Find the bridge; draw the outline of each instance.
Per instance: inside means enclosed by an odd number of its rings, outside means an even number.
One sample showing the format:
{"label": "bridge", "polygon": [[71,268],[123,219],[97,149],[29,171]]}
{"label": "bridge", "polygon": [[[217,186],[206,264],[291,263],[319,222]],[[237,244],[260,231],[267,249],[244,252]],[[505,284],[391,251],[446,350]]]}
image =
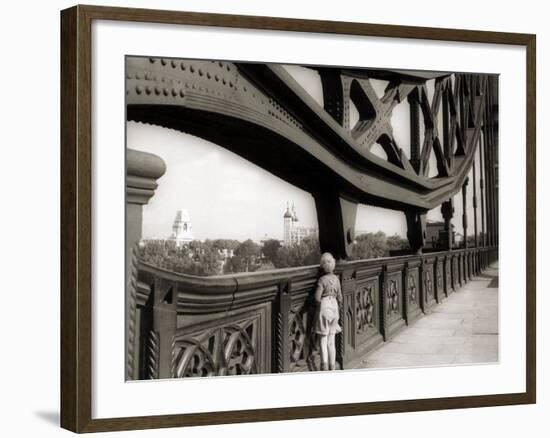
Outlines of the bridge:
{"label": "bridge", "polygon": [[[342,284],[343,302],[339,309],[343,332],[336,337],[339,368],[349,368],[436,308],[498,260],[498,78],[492,75],[371,69],[311,67],[320,77],[323,96],[321,105],[280,65],[135,57],[126,59],[127,119],[187,132],[222,146],[311,194],[315,200],[321,252],[331,252],[338,260],[336,272]],[[137,246],[141,238],[142,208],[154,195],[158,180],[164,173],[167,165],[157,156],[128,149],[127,154],[127,379],[138,379],[310,371],[319,369],[319,354],[311,327],[315,308],[312,293],[320,273],[317,266],[208,277],[182,275],[151,266],[139,260]],[[411,250],[385,258],[348,261],[355,236],[355,222],[358,203],[398,210],[405,215]],[[445,222],[445,247],[433,251],[426,247],[426,212],[439,207]],[[395,138],[391,112],[404,101],[410,108],[410,152],[406,154]],[[454,214],[454,195],[462,194],[463,245],[453,248],[451,220]],[[472,170],[473,242],[469,242],[467,209],[469,176]],[[374,78],[389,81],[382,97],[377,95],[371,82]],[[430,156],[435,155],[437,174],[430,173]],[[435,81],[432,100],[428,95],[427,81]],[[372,151],[375,144],[384,149],[384,159]],[[359,114],[355,123],[352,119],[353,108]]]}

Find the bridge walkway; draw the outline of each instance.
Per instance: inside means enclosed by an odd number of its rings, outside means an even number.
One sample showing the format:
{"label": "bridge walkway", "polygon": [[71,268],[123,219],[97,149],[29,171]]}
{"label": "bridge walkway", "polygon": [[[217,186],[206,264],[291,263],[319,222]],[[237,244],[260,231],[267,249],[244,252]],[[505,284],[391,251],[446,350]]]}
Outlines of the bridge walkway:
{"label": "bridge walkway", "polygon": [[485,363],[498,361],[498,345],[499,341],[498,324],[498,262],[491,265],[482,275],[478,276],[451,295],[427,314],[422,316],[392,339],[366,355],[355,364],[355,368],[378,368],[422,366],[452,364]]}

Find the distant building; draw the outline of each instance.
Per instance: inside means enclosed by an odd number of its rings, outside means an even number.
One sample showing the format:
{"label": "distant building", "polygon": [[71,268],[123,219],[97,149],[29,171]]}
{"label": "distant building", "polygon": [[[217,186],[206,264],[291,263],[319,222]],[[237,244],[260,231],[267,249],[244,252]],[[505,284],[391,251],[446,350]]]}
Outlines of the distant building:
{"label": "distant building", "polygon": [[[445,229],[445,223],[442,221],[435,221],[433,222],[427,222],[426,227],[426,247],[434,249],[442,249],[447,247],[447,233]],[[454,226],[451,222],[451,245],[454,246],[456,242],[456,234],[454,230]]]}
{"label": "distant building", "polygon": [[224,261],[228,259],[228,258],[232,258],[234,255],[234,250],[232,249],[225,248],[217,250],[219,254],[224,260]]}
{"label": "distant building", "polygon": [[179,247],[187,244],[194,240],[192,232],[192,229],[190,217],[188,211],[184,209],[180,209],[182,210],[178,210],[172,227],[172,234],[168,240],[175,242],[176,246]]}
{"label": "distant building", "polygon": [[263,234],[265,235],[259,240],[259,244],[262,246],[265,245],[266,242],[274,240],[279,241],[279,242],[282,246],[284,244],[284,240],[283,240],[268,236],[267,234]]}
{"label": "distant building", "polygon": [[283,225],[284,229],[283,236],[283,244],[286,245],[298,244],[305,238],[318,235],[318,230],[314,227],[306,227],[300,225],[298,216],[297,216],[294,204],[292,205],[292,209],[291,211],[287,202],[287,207],[283,217]]}

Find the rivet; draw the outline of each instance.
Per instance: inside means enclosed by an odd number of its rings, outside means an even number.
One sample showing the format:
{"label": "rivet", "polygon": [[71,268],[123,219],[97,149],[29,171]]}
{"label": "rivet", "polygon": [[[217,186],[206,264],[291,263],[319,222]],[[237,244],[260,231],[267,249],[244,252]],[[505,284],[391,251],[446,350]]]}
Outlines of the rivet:
{"label": "rivet", "polygon": [[202,69],[199,69],[198,72],[199,76],[203,76],[204,73],[203,73]]}
{"label": "rivet", "polygon": [[167,62],[166,61],[165,59],[161,58],[161,63],[164,67],[165,66]]}
{"label": "rivet", "polygon": [[156,63],[155,62],[155,59],[153,58],[149,58],[149,62],[152,64]]}
{"label": "rivet", "polygon": [[163,91],[164,96],[168,96],[169,94],[169,90],[166,88],[164,88]]}
{"label": "rivet", "polygon": [[143,91],[143,90],[142,86],[138,85],[136,87],[136,92],[139,96]]}
{"label": "rivet", "polygon": [[156,95],[160,95],[161,91],[159,87],[157,85],[154,89],[154,91]]}
{"label": "rivet", "polygon": [[177,65],[175,60],[172,60],[171,62],[172,68],[176,68]]}
{"label": "rivet", "polygon": [[191,65],[190,68],[191,73],[194,73],[195,71],[195,69],[193,65]]}
{"label": "rivet", "polygon": [[183,98],[184,97],[184,93],[183,90],[180,90],[180,94],[179,92],[180,96],[181,97]]}
{"label": "rivet", "polygon": [[184,63],[182,61],[181,66],[181,70],[184,71],[186,70],[186,67]]}
{"label": "rivet", "polygon": [[148,85],[145,89],[146,94],[149,95],[150,95],[152,91],[150,87]]}
{"label": "rivet", "polygon": [[208,79],[211,79],[211,76],[210,72],[207,72],[206,75]]}
{"label": "rivet", "polygon": [[172,96],[175,97],[176,97],[178,93],[177,92],[175,89],[172,89]]}

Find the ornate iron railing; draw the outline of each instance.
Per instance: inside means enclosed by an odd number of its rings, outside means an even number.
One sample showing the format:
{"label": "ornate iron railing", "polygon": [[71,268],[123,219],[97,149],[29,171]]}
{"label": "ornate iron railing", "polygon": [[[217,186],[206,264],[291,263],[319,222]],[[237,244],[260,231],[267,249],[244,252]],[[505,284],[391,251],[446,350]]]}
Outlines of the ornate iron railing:
{"label": "ornate iron railing", "polygon": [[[139,262],[136,296],[135,328],[140,333],[138,347],[132,354],[138,370],[136,377],[140,379],[306,371],[320,369],[315,335],[311,329],[315,306],[312,294],[320,272],[316,266],[213,277],[197,277],[173,273]],[[342,369],[352,366],[373,348],[390,339],[399,331],[473,278],[497,258],[497,248],[472,248],[452,251],[339,263],[336,270],[342,285],[343,297],[340,319],[343,331],[337,338],[337,359]]]}

